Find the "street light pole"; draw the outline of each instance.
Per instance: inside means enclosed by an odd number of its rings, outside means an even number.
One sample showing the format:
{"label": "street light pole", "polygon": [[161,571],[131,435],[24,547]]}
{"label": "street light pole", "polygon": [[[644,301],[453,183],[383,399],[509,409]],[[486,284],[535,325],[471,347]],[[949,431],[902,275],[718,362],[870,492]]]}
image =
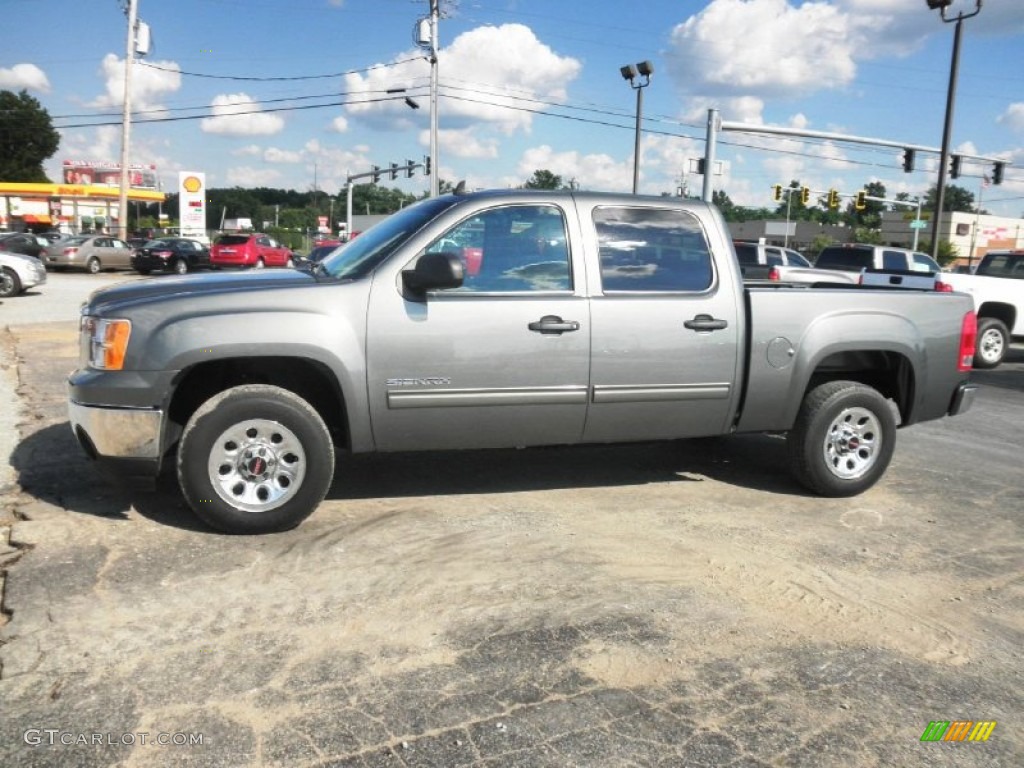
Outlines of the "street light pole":
{"label": "street light pole", "polygon": [[944,126],[940,156],[938,182],[932,225],[933,236],[931,254],[933,259],[938,260],[940,225],[945,202],[945,191],[956,89],[963,21],[980,13],[983,0],[975,0],[975,10],[970,13],[959,12],[955,19],[946,17],[946,8],[952,4],[953,0],[926,0],[928,7],[933,10],[939,8],[943,22],[955,22],[954,41],[947,96]]}
{"label": "street light pole", "polygon": [[653,66],[650,61],[645,60],[635,65],[626,65],[620,68],[620,73],[623,77],[637,93],[634,158],[633,184],[632,188],[633,194],[637,194],[641,149],[642,97],[644,88],[650,84],[650,78],[653,73]]}

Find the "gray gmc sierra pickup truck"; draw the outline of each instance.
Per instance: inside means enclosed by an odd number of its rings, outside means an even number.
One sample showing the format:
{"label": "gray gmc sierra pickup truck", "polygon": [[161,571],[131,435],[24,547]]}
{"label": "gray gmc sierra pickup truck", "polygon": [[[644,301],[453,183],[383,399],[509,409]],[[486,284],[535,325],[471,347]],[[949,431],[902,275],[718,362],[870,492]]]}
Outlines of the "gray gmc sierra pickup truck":
{"label": "gray gmc sierra pickup truck", "polygon": [[387,218],[308,270],[269,270],[139,280],[96,292],[82,309],[80,366],[69,378],[70,426],[87,454],[116,476],[153,475],[171,458],[188,505],[209,525],[229,533],[259,533],[293,528],[317,508],[332,484],[336,448],[352,452],[464,449],[672,439],[742,432],[786,432],[793,474],[806,487],[826,496],[852,496],[874,485],[891,461],[897,427],[964,412],[976,392],[969,379],[977,325],[970,297],[956,293],[887,291],[867,288],[744,287],[727,228],[715,208],[692,200],[575,192],[492,191],[426,199]]}

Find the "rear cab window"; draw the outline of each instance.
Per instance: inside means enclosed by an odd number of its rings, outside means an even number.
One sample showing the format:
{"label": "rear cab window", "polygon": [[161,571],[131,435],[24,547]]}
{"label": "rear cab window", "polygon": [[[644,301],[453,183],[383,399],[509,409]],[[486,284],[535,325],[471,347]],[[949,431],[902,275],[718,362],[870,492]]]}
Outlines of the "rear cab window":
{"label": "rear cab window", "polygon": [[845,271],[852,271],[859,272],[864,269],[869,269],[873,267],[873,249],[865,248],[851,248],[830,246],[821,251],[815,263],[815,267]]}

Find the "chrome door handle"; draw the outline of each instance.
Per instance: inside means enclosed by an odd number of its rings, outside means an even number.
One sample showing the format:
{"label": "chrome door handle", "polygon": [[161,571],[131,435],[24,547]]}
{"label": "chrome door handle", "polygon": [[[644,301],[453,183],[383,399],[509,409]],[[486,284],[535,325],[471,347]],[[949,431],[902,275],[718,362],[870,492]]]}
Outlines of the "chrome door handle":
{"label": "chrome door handle", "polygon": [[687,329],[703,332],[726,329],[729,324],[726,320],[717,319],[707,314],[697,314],[694,318],[683,323]]}
{"label": "chrome door handle", "polygon": [[564,321],[561,317],[553,315],[545,315],[540,320],[528,323],[528,329],[543,334],[559,334],[579,330],[580,326],[579,321]]}

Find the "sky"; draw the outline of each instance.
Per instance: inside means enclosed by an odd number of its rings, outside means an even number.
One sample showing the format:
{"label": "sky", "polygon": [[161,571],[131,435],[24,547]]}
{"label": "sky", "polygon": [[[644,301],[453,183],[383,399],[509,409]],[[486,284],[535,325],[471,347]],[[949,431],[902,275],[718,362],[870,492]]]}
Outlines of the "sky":
{"label": "sky", "polygon": [[[773,207],[772,185],[798,180],[822,196],[832,187],[849,196],[869,182],[883,182],[889,195],[922,195],[936,183],[956,25],[919,0],[650,0],[634,4],[601,0],[442,0],[438,34],[438,163],[441,179],[475,188],[519,187],[541,168],[590,190],[632,190],[637,93],[619,68],[649,60],[654,70],[643,92],[639,192],[700,195],[703,183],[695,162],[703,156],[709,108],[717,109],[722,120],[756,130],[719,132],[712,186],[743,207]],[[267,187],[340,193],[350,176],[395,163],[422,162],[430,147],[430,63],[413,36],[431,4],[422,0],[137,0],[138,15],[151,31],[151,50],[132,67],[130,163],[155,164],[165,189],[176,190],[179,171],[205,172],[208,187]],[[60,150],[44,167],[55,182],[63,160],[119,161],[121,149],[128,0],[0,0],[6,27],[13,21],[22,33],[6,35],[0,53],[0,89],[26,90],[46,107],[61,135]],[[1024,1],[984,0],[980,13],[964,20],[950,148],[967,156],[957,183],[996,215],[1024,216]],[[760,125],[867,138],[935,149],[917,153],[915,171],[904,173],[901,148],[755,132]],[[419,196],[430,188],[419,169],[412,177],[380,182]],[[1007,161],[1003,185],[984,185],[995,157]],[[980,0],[953,0],[946,17],[974,12]]]}

